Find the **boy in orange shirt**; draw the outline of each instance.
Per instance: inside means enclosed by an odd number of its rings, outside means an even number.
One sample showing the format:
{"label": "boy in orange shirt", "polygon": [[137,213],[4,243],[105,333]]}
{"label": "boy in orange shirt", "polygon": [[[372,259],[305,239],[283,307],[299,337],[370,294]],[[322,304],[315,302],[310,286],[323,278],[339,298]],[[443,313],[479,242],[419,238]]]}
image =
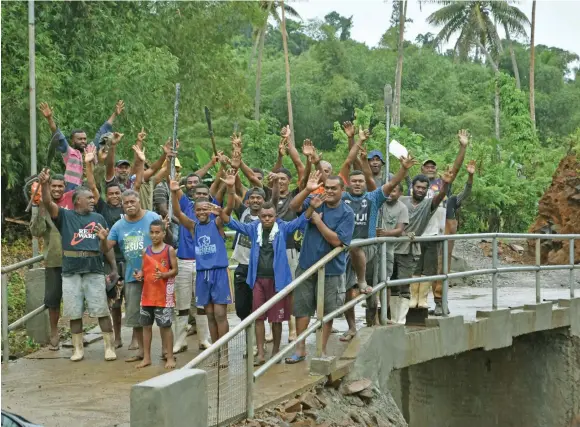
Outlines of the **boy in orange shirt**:
{"label": "boy in orange shirt", "polygon": [[143,263],[142,270],[133,274],[136,279],[143,282],[143,288],[140,313],[140,322],[143,327],[143,342],[144,358],[135,368],[141,368],[151,365],[151,355],[152,327],[155,320],[160,330],[163,352],[166,358],[165,369],[175,369],[176,363],[173,354],[173,335],[171,327],[173,310],[175,306],[174,287],[174,279],[178,272],[176,252],[174,248],[164,243],[166,232],[166,224],[161,220],[155,220],[150,225],[150,236],[152,244],[143,251]]}

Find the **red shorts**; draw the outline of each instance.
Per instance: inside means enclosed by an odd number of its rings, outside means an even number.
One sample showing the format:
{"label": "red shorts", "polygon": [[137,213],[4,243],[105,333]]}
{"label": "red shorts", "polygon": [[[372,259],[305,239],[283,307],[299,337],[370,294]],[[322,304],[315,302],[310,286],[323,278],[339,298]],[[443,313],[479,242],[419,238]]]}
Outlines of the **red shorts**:
{"label": "red shorts", "polygon": [[[253,311],[255,311],[268,301],[270,299],[276,295],[274,279],[268,278],[257,278],[253,290]],[[264,315],[259,317],[258,320],[267,320],[272,323],[278,323],[286,321],[289,321],[291,313],[290,296],[286,296],[267,311]]]}

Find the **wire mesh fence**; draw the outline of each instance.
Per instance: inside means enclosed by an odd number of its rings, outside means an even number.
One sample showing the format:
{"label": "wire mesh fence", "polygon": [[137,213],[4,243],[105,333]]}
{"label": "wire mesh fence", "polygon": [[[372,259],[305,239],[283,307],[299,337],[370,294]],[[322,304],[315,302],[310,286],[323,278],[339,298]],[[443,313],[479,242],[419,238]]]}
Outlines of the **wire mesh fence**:
{"label": "wire mesh fence", "polygon": [[253,380],[247,376],[246,359],[245,355],[246,345],[246,334],[244,332],[237,335],[231,340],[198,366],[195,368],[207,371],[208,419],[208,426],[220,426],[230,424],[245,417],[247,410],[247,402],[246,398],[247,382]]}

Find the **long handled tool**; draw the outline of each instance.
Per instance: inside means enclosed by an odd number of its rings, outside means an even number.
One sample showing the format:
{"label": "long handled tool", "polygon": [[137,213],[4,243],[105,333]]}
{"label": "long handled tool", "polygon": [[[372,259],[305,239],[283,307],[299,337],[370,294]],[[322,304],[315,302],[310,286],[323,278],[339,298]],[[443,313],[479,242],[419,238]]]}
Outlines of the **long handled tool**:
{"label": "long handled tool", "polygon": [[[180,85],[178,82],[176,85],[176,93],[174,107],[174,119],[173,123],[172,146],[172,151],[174,152],[176,151],[177,137],[177,131],[178,117],[179,107],[180,89]],[[170,169],[170,173],[171,179],[175,179],[175,156],[171,157]],[[170,220],[173,216],[172,198],[170,195],[168,205],[168,211]]]}
{"label": "long handled tool", "polygon": [[208,127],[208,130],[212,145],[212,150],[213,148],[214,155],[217,155],[217,150],[215,142],[214,132],[213,131],[211,117],[211,113],[208,107],[206,105],[205,108],[205,114]]}
{"label": "long handled tool", "polygon": [[[59,141],[57,137],[58,133],[54,133],[49,144],[47,156],[46,167],[49,168],[53,160],[56,153],[56,149]],[[27,209],[26,207],[25,212],[29,212],[32,208],[32,204],[37,195],[40,190],[40,185],[38,185],[28,204]],[[29,183],[31,184],[38,179],[37,176],[34,176],[29,179],[25,185],[25,188]]]}

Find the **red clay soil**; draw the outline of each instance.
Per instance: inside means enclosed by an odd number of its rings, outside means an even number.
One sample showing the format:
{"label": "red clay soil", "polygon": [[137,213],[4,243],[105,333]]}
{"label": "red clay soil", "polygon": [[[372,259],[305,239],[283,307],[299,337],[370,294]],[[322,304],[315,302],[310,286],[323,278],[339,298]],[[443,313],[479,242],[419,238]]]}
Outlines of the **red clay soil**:
{"label": "red clay soil", "polygon": [[[576,154],[569,154],[561,160],[556,171],[553,176],[552,183],[540,200],[538,217],[529,230],[532,233],[539,233],[576,234],[580,233],[580,163]],[[543,241],[542,246],[542,263],[553,264],[569,264],[569,241],[555,241]],[[580,262],[580,241],[575,241],[575,263]],[[534,242],[528,241],[528,251],[534,252]]]}

